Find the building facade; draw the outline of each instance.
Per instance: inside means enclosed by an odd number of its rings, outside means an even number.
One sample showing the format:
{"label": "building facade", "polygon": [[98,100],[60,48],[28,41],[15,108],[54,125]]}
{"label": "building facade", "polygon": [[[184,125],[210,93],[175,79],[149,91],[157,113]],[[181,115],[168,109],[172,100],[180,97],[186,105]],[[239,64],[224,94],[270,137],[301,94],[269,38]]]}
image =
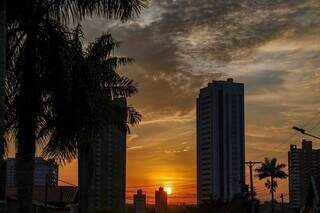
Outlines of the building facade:
{"label": "building facade", "polygon": [[135,213],[145,213],[146,211],[146,194],[143,194],[142,190],[138,190],[137,192],[138,193],[134,195],[134,205]]}
{"label": "building facade", "polygon": [[155,192],[155,213],[167,213],[168,209],[167,198],[167,192],[164,191],[164,188],[160,187],[158,191]]}
{"label": "building facade", "polygon": [[197,202],[200,204],[213,201],[228,202],[232,200],[236,194],[242,193],[245,185],[245,170],[244,166],[245,154],[244,107],[244,85],[241,83],[235,83],[232,78],[225,81],[214,81],[206,87],[201,89],[197,102]]}
{"label": "building facade", "polygon": [[[52,213],[71,213],[70,207],[75,205],[74,203],[77,192],[77,187],[67,186],[51,186],[47,188],[47,191],[45,186],[33,186],[33,204],[32,208],[34,213],[39,213],[43,212]],[[19,213],[18,206],[19,208],[17,197],[18,191],[17,187],[11,187],[7,192],[7,209],[6,213]],[[47,209],[45,206],[47,203]]]}
{"label": "building facade", "polygon": [[[126,171],[126,130],[122,130],[112,125],[107,125],[101,133],[97,137],[95,142],[92,146],[90,161],[93,164],[88,167],[86,172],[90,173],[89,194],[89,209],[105,210],[111,212],[124,212],[125,208]],[[126,105],[126,99],[119,99],[117,100],[125,109]],[[126,117],[126,112],[124,112],[124,120]]]}
{"label": "building facade", "polygon": [[6,164],[4,160],[0,157],[0,213],[5,212],[6,196]]}
{"label": "building facade", "polygon": [[[46,182],[46,177],[48,177],[48,184],[52,186],[57,186],[58,184],[58,172],[59,168],[57,164],[54,161],[50,160],[49,161],[45,160],[41,157],[37,157],[35,158],[34,177],[34,185],[37,186],[45,186]],[[6,161],[6,181],[7,187],[12,187],[16,186],[15,164],[15,158],[8,158]]]}
{"label": "building facade", "polygon": [[311,177],[313,177],[316,183],[320,184],[320,150],[312,149],[312,141],[303,140],[301,149],[295,145],[291,145],[288,154],[289,176],[289,193],[290,207],[295,209],[299,209],[306,204],[306,199],[308,195],[310,188],[311,181]]}

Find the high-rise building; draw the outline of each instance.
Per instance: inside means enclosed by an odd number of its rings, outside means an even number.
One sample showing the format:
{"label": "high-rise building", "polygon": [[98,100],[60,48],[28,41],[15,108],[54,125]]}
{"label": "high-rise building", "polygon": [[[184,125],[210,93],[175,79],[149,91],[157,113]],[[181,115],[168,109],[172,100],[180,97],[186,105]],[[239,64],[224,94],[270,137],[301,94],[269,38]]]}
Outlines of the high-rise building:
{"label": "high-rise building", "polygon": [[167,192],[164,191],[164,188],[160,187],[158,191],[155,192],[155,213],[167,213],[167,208],[168,210],[167,203]]}
{"label": "high-rise building", "polygon": [[245,170],[244,166],[245,154],[244,115],[244,85],[241,83],[235,83],[232,78],[225,81],[214,81],[206,87],[201,89],[197,102],[197,200],[198,204],[214,201],[230,202],[236,194],[242,193],[245,183]]}
{"label": "high-rise building", "polygon": [[6,196],[6,164],[2,157],[0,155],[0,213],[3,212],[5,212]]}
{"label": "high-rise building", "polygon": [[134,205],[135,213],[145,213],[146,211],[146,195],[142,193],[142,190],[138,190],[137,192],[138,193],[134,195]]}
{"label": "high-rise building", "polygon": [[[46,177],[48,177],[48,184],[53,186],[57,186],[58,184],[58,166],[54,161],[50,160],[49,161],[45,160],[41,157],[37,157],[35,158],[34,171],[34,185],[37,186],[45,186],[46,182]],[[8,158],[6,161],[6,172],[7,176],[6,177],[6,181],[7,187],[11,187],[16,186],[15,162],[15,158]]]}
{"label": "high-rise building", "polygon": [[[126,129],[121,130],[113,125],[107,125],[101,133],[97,135],[95,143],[93,143],[90,161],[93,163],[87,171],[91,175],[89,186],[89,209],[99,209],[111,212],[124,212],[125,207],[126,169]],[[125,108],[127,106],[126,99],[117,99],[116,101]],[[123,115],[123,119],[126,119],[126,112],[124,109]]]}
{"label": "high-rise building", "polygon": [[305,205],[306,199],[310,189],[311,179],[312,175],[316,183],[320,183],[320,149],[312,149],[312,141],[303,140],[301,149],[295,145],[291,145],[288,154],[289,176],[289,193],[290,207],[295,209],[299,209]]}

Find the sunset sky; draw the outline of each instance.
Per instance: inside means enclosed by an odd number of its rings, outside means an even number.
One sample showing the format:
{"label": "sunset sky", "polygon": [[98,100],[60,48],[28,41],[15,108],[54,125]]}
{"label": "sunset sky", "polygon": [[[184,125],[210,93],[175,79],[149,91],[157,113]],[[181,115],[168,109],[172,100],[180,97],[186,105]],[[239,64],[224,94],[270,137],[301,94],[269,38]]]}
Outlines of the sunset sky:
{"label": "sunset sky", "polygon": [[[261,160],[265,157],[276,157],[282,162],[287,163],[287,153],[290,144],[300,144],[302,137],[291,130],[292,125],[302,126],[320,136],[320,0],[154,0],[142,13],[140,17],[127,23],[122,23],[101,18],[94,18],[84,21],[83,26],[87,41],[92,41],[104,32],[111,32],[114,38],[123,43],[117,54],[131,57],[136,60],[134,64],[126,67],[120,72],[138,82],[139,93],[128,101],[143,114],[143,122],[128,135],[127,174],[128,196],[137,190],[136,186],[141,186],[148,194],[148,202],[153,202],[154,190],[160,186],[171,186],[174,192],[169,198],[170,202],[195,202],[196,162],[195,100],[201,87],[216,79],[234,78],[236,82],[245,83],[246,143],[246,160]],[[76,163],[74,162],[61,168],[60,178],[73,183],[77,183],[77,172]],[[269,199],[269,195],[264,189],[263,182],[256,182],[258,196],[262,199]],[[276,196],[277,200],[281,192],[287,193],[287,182],[282,182]],[[320,148],[316,143],[315,147]]]}
{"label": "sunset sky", "polygon": [[[287,152],[291,143],[300,145],[301,135],[290,136],[294,133],[290,128],[294,125],[299,125],[318,133],[320,129],[320,116],[316,117],[320,110],[320,0],[262,0],[256,1],[234,0],[162,0],[152,2],[139,18],[124,24],[99,18],[94,18],[83,23],[87,41],[91,41],[102,33],[110,31],[117,40],[122,41],[122,46],[118,54],[135,58],[135,64],[124,69],[123,73],[138,82],[139,94],[129,100],[143,115],[143,121],[139,127],[133,129],[133,133],[128,138],[127,175],[128,195],[135,191],[138,185],[148,192],[149,203],[153,201],[154,189],[161,185],[174,187],[170,202],[195,202],[196,164],[195,113],[195,100],[201,87],[213,80],[231,77],[236,81],[245,83],[246,91],[246,160],[263,160],[264,156],[277,157],[282,162],[287,163]],[[62,178],[76,181],[76,170],[74,166],[66,166],[61,173]],[[264,189],[263,183],[256,182],[257,190],[260,199],[269,199],[269,195]],[[287,192],[287,183],[281,183],[277,198],[281,192]]]}

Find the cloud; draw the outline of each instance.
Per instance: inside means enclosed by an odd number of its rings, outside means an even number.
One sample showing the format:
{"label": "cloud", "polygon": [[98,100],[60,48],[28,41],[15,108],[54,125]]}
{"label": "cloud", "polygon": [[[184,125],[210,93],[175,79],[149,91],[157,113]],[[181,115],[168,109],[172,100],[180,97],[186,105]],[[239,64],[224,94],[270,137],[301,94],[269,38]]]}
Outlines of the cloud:
{"label": "cloud", "polygon": [[147,181],[172,175],[176,178],[195,178],[195,100],[201,87],[215,79],[233,77],[236,81],[246,83],[246,138],[247,158],[251,160],[257,159],[261,160],[264,156],[276,156],[285,161],[287,150],[290,143],[298,143],[301,139],[300,135],[289,138],[292,133],[291,126],[300,125],[318,131],[320,125],[314,117],[320,111],[320,60],[320,0],[164,0],[158,1],[152,0],[149,8],[139,18],[124,24],[119,22],[96,18],[83,22],[87,40],[92,40],[103,32],[109,31],[123,44],[116,54],[129,56],[135,58],[135,64],[124,68],[121,72],[139,83],[139,93],[129,101],[143,114],[143,122],[138,128],[134,128],[134,134],[129,140],[131,149],[128,153],[128,173],[136,182],[143,178]]}
{"label": "cloud", "polygon": [[[306,1],[293,0],[265,1],[253,1],[241,0],[217,1],[199,0],[195,1],[183,0],[174,1],[170,0],[165,0],[160,2],[152,1],[150,9],[141,17],[149,17],[139,21],[135,21],[125,25],[112,25],[108,30],[112,31],[115,35],[125,42],[129,42],[133,48],[126,48],[126,53],[134,55],[139,59],[143,54],[146,68],[151,68],[153,64],[157,67],[162,67],[166,65],[171,68],[198,73],[211,72],[213,67],[219,67],[230,61],[248,57],[254,49],[274,39],[284,35],[286,33],[295,34],[299,33],[301,29],[305,30],[309,29],[311,25],[316,25],[320,22],[313,19],[319,14],[319,2],[310,0]],[[145,24],[141,24],[144,20]]]}
{"label": "cloud", "polygon": [[194,115],[195,99],[196,99],[199,88],[205,85],[213,79],[217,79],[222,75],[216,74],[198,75],[194,75],[190,73],[182,72],[175,72],[169,73],[160,71],[157,73],[153,73],[138,66],[131,67],[129,72],[123,73],[138,82],[139,92],[136,96],[131,99],[132,103],[143,113],[143,120],[141,124],[143,125],[147,123],[154,122],[178,121],[183,122],[193,119]]}
{"label": "cloud", "polygon": [[199,0],[195,1],[185,0],[163,0],[161,1],[151,1],[150,7],[137,19],[124,24],[116,21],[107,22],[103,19],[95,18],[84,23],[87,37],[90,41],[104,31],[110,31],[119,40],[123,42],[118,54],[130,56],[136,59],[136,65],[125,68],[125,74],[139,82],[140,93],[130,101],[143,113],[144,118],[142,125],[145,129],[144,134],[154,128],[165,129],[164,124],[175,123],[194,122],[195,102],[199,89],[211,80],[232,76],[237,81],[245,83],[246,87],[246,106],[247,124],[254,124],[264,129],[264,125],[277,126],[287,126],[304,118],[310,117],[317,108],[317,100],[319,100],[319,69],[320,45],[314,42],[319,41],[320,25],[320,2],[316,0],[261,0],[257,1],[247,0]]}
{"label": "cloud", "polygon": [[[85,28],[88,39],[91,40],[103,31],[110,31],[119,40],[123,42],[119,54],[136,58],[136,68],[126,68],[131,71],[125,74],[139,82],[140,94],[132,100],[143,113],[145,119],[166,120],[164,117],[184,116],[194,109],[194,101],[198,93],[198,89],[209,81],[227,76],[235,76],[237,80],[246,82],[248,94],[260,95],[252,98],[263,98],[262,94],[281,89],[285,90],[289,74],[300,68],[302,60],[309,61],[311,57],[316,61],[318,50],[311,51],[310,47],[315,40],[314,31],[319,32],[320,21],[316,18],[320,15],[320,2],[315,0],[262,0],[258,1],[240,0],[218,0],[214,1],[204,0],[191,1],[187,0],[164,0],[162,1],[151,1],[150,7],[137,19],[125,24],[115,21],[107,22],[103,19],[96,18],[84,23]],[[304,40],[310,40],[308,47],[304,52],[299,51],[306,45]]]}
{"label": "cloud", "polygon": [[285,78],[287,77],[288,73],[287,71],[279,70],[261,70],[258,72],[253,72],[243,76],[238,77],[237,80],[244,83],[246,86],[246,90],[248,91],[247,95],[253,95],[257,94],[259,95],[267,93],[275,92],[279,90],[285,90],[284,86]]}
{"label": "cloud", "polygon": [[142,149],[145,147],[143,146],[131,146],[133,147],[128,147],[127,150],[130,151],[135,150]]}

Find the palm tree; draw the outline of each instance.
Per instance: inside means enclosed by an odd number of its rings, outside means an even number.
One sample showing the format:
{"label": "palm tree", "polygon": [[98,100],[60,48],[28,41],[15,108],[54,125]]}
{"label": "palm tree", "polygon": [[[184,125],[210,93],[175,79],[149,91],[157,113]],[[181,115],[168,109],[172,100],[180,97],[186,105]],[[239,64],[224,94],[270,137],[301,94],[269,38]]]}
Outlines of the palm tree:
{"label": "palm tree", "polygon": [[[6,68],[6,16],[6,1],[4,0],[0,0],[0,135],[3,135],[5,127],[4,128],[5,123],[4,122],[5,102],[5,90],[4,88]],[[3,161],[4,149],[4,141],[2,137],[0,137],[0,168],[1,166]]]}
{"label": "palm tree", "polygon": [[58,72],[60,60],[51,53],[55,53],[59,56],[59,52],[64,45],[65,30],[52,20],[48,20],[36,31],[38,35],[33,34],[32,36],[25,35],[25,41],[19,41],[19,35],[11,35],[9,30],[9,46],[8,57],[9,61],[8,66],[9,71],[7,76],[8,82],[7,92],[9,109],[8,124],[13,133],[15,133],[17,145],[16,162],[16,176],[18,191],[19,212],[31,212],[32,204],[33,181],[34,161],[36,146],[36,135],[42,111],[46,110],[45,97],[49,89],[46,82],[50,82],[47,76],[50,72]]}
{"label": "palm tree", "polygon": [[[2,172],[5,170],[4,165],[5,141],[3,137],[5,130],[5,115],[5,87],[6,65],[6,0],[0,0],[0,174],[1,172],[0,177],[1,180],[5,180],[5,176],[6,176],[5,172]],[[0,209],[2,208],[1,206],[3,201],[5,200],[5,189],[6,185],[5,181],[0,181]]]}
{"label": "palm tree", "polygon": [[15,107],[13,113],[15,120],[12,125],[16,131],[17,150],[16,157],[16,169],[18,192],[19,212],[30,213],[32,206],[34,159],[36,147],[36,136],[41,120],[41,111],[46,110],[46,96],[48,91],[43,91],[48,89],[45,84],[47,72],[58,73],[60,68],[59,66],[61,58],[54,57],[54,60],[47,58],[47,51],[51,52],[53,56],[60,55],[62,45],[56,48],[51,44],[64,39],[56,39],[56,36],[61,36],[61,25],[66,23],[71,19],[75,20],[83,18],[88,15],[92,15],[96,14],[120,19],[124,21],[139,13],[141,9],[145,6],[146,0],[63,0],[59,1],[47,0],[38,1],[34,0],[24,1],[16,0],[7,1],[7,17],[9,29],[8,33],[10,50],[8,53],[8,61],[10,71],[15,72],[12,75],[17,77],[17,80],[13,80],[18,92],[13,94],[12,103]]}
{"label": "palm tree", "polygon": [[98,136],[107,125],[112,125],[124,132],[129,131],[129,125],[136,125],[140,120],[140,114],[135,111],[133,107],[129,106],[118,100],[129,97],[137,92],[134,81],[119,75],[115,70],[120,66],[132,62],[130,58],[111,56],[114,49],[119,46],[119,42],[114,41],[110,34],[105,34],[100,37],[88,47],[86,51],[82,50],[81,36],[81,31],[78,27],[75,31],[74,36],[69,47],[67,66],[72,67],[64,73],[64,77],[56,79],[56,89],[53,94],[49,97],[48,101],[51,102],[52,109],[43,123],[43,130],[39,137],[45,138],[49,137],[49,142],[43,151],[44,157],[53,158],[61,162],[78,157],[79,192],[80,202],[79,210],[84,213],[88,213],[88,188],[91,178],[91,172],[88,172],[91,164],[91,159],[90,150],[92,150],[93,142],[97,140]]}
{"label": "palm tree", "polygon": [[270,160],[266,157],[265,160],[262,164],[260,168],[258,168],[255,170],[257,174],[256,175],[260,180],[263,179],[268,178],[265,184],[265,187],[270,191],[271,195],[271,203],[272,213],[274,212],[274,193],[275,193],[278,186],[276,179],[286,179],[288,175],[282,170],[287,166],[284,164],[277,164],[277,160],[278,159],[274,158]]}

